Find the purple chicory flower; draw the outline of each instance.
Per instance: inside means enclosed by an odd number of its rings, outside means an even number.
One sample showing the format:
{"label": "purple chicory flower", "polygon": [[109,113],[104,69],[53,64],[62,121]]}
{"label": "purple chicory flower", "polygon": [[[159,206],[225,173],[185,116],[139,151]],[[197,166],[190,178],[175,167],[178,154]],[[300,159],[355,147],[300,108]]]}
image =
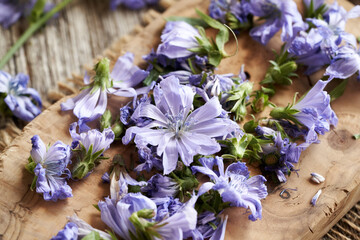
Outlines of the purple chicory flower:
{"label": "purple chicory flower", "polygon": [[133,56],[131,53],[127,53],[119,58],[110,74],[109,67],[110,61],[105,58],[95,65],[96,74],[92,83],[89,83],[90,77],[86,75],[84,78],[84,83],[88,84],[84,90],[82,90],[80,94],[73,98],[68,99],[66,102],[61,104],[62,111],[73,110],[74,115],[79,118],[78,122],[81,132],[91,129],[85,124],[99,118],[105,111],[107,106],[107,93],[125,97],[134,97],[134,102],[137,95],[147,91],[147,88],[142,88],[137,91],[133,88],[146,78],[148,73],[140,69],[132,64]]}
{"label": "purple chicory flower", "polygon": [[111,0],[110,3],[110,7],[113,11],[114,10],[120,5],[122,5],[129,9],[134,10],[138,10],[143,8],[147,6],[148,5],[152,5],[157,4],[159,0]]}
{"label": "purple chicory flower", "polygon": [[81,219],[75,214],[73,216],[69,217],[68,218],[69,222],[65,225],[64,229],[60,230],[56,236],[50,239],[53,240],[76,240],[81,239],[89,234],[94,231],[98,233],[100,235],[101,239],[108,240],[112,240],[111,236],[107,233],[100,230],[94,228],[90,225]]}
{"label": "purple chicory flower", "polygon": [[[325,74],[326,75],[330,77],[330,79],[336,78],[345,79],[350,77],[357,72],[358,72],[358,76],[359,75],[360,67],[360,51],[355,49],[353,46],[348,44],[339,48],[337,52],[334,54],[333,59],[331,63],[327,68]],[[359,80],[359,76],[358,77]]]}
{"label": "purple chicory flower", "polygon": [[266,19],[266,22],[259,26],[255,27],[251,29],[250,34],[254,39],[260,42],[265,45],[281,28],[282,30],[281,38],[283,42],[290,42],[292,38],[296,36],[299,31],[306,29],[306,24],[304,23],[295,3],[293,0],[253,0],[249,2],[249,11],[255,16],[261,17]]}
{"label": "purple chicory flower", "polygon": [[[213,158],[202,158],[199,160],[203,166],[193,166],[192,168],[193,172],[199,172],[209,176],[212,182],[207,182],[202,185],[199,190],[199,196],[212,189],[219,192],[224,202],[230,202],[230,206],[242,207],[247,209],[249,208],[251,212],[249,219],[253,221],[257,219],[261,219],[262,209],[260,198],[261,199],[265,198],[268,194],[266,185],[263,183],[267,180],[261,175],[254,176],[249,179],[249,172],[245,163],[241,162],[231,163],[225,171],[222,157],[217,157]],[[214,165],[218,165],[218,172],[213,170]]]}
{"label": "purple chicory flower", "polygon": [[150,172],[154,166],[157,170],[162,171],[163,169],[161,157],[158,156],[156,152],[157,148],[153,146],[147,147],[149,146],[138,146],[138,149],[139,159],[141,163],[135,168],[133,169],[137,172],[145,171]]}
{"label": "purple chicory flower", "polygon": [[5,95],[4,101],[8,107],[12,112],[14,116],[25,121],[30,121],[34,119],[38,115],[41,113],[42,103],[39,93],[35,89],[31,88],[27,88],[29,77],[24,74],[18,74],[14,77],[4,71],[0,71],[0,93],[6,94]]}
{"label": "purple chicory flower", "polygon": [[294,164],[298,163],[300,156],[301,152],[307,148],[308,144],[306,143],[298,145],[295,143],[290,142],[289,138],[282,138],[281,133],[270,128],[258,126],[255,131],[264,138],[267,139],[273,140],[273,144],[266,144],[262,146],[266,167],[265,165],[265,170],[268,171],[275,172],[279,181],[282,182],[286,182],[286,177],[291,171],[295,171]]}
{"label": "purple chicory flower", "polygon": [[78,228],[76,224],[72,222],[68,222],[63,229],[59,231],[57,235],[51,238],[51,240],[77,240],[78,238]]}
{"label": "purple chicory flower", "polygon": [[29,14],[34,6],[36,2],[36,0],[24,0],[26,1],[18,0],[0,0],[0,24],[1,24],[6,28],[10,27],[13,24],[18,21],[21,17]]}
{"label": "purple chicory flower", "polygon": [[167,22],[161,36],[161,43],[158,47],[157,54],[163,55],[170,59],[181,58],[188,57],[194,54],[187,49],[199,47],[199,43],[197,42],[196,37],[201,38],[200,34],[199,34],[197,29],[185,22],[181,21]]}
{"label": "purple chicory flower", "polygon": [[87,152],[91,147],[92,149],[91,155],[92,154],[94,154],[98,152],[101,152],[101,154],[110,148],[110,144],[114,141],[114,134],[111,128],[104,129],[103,133],[97,130],[98,129],[93,129],[87,132],[78,134],[76,131],[77,125],[76,121],[70,125],[69,131],[71,136],[73,140],[72,146],[76,146],[80,143],[83,145]]}
{"label": "purple chicory flower", "polygon": [[187,167],[193,162],[193,157],[197,154],[209,155],[220,151],[220,146],[214,138],[223,137],[235,131],[239,127],[236,123],[226,118],[219,118],[222,112],[222,109],[218,99],[215,96],[202,106],[190,113],[192,106],[194,95],[191,87],[180,85],[179,81],[176,77],[172,76],[163,80],[154,88],[154,97],[156,106],[151,104],[143,104],[139,106],[138,117],[147,117],[155,120],[142,128],[136,126],[128,128],[125,135],[122,140],[124,144],[128,144],[135,135],[135,144],[149,144],[153,146],[157,146],[157,154],[163,158],[164,174],[168,174],[176,168],[178,155]]}
{"label": "purple chicory flower", "polygon": [[34,169],[34,173],[37,177],[36,182],[36,193],[43,193],[43,198],[47,201],[51,200],[56,201],[59,199],[64,199],[72,196],[72,190],[69,185],[68,186],[66,180],[70,175],[70,171],[66,168],[70,161],[70,146],[66,145],[60,141],[58,141],[47,149],[45,145],[38,135],[36,135],[31,138],[32,143],[31,160],[37,165]]}
{"label": "purple chicory flower", "polygon": [[227,18],[227,14],[231,13],[240,23],[244,24],[248,22],[249,8],[249,3],[245,1],[240,2],[236,0],[212,0],[209,6],[209,16],[223,23],[228,23],[226,22]]}
{"label": "purple chicory flower", "polygon": [[[198,215],[197,224],[197,225],[196,229],[190,232],[188,232],[186,237],[192,237],[193,240],[202,240],[206,239],[213,240],[224,240],[228,216],[227,215],[223,218],[216,217],[214,213],[212,212],[207,211]],[[216,226],[216,229],[214,229],[214,226]]]}
{"label": "purple chicory flower", "polygon": [[162,175],[158,173],[154,175],[147,181],[147,185],[141,188],[141,192],[146,193],[148,197],[155,198],[174,197],[177,193],[179,190],[179,186],[176,181],[175,181],[171,178]]}
{"label": "purple chicory flower", "polygon": [[299,112],[293,115],[298,121],[309,129],[308,136],[312,136],[317,133],[322,134],[330,130],[330,125],[337,126],[338,119],[335,113],[332,109],[330,105],[330,96],[324,89],[328,82],[329,81],[325,81],[319,80],[299,102],[295,104],[292,108],[298,110]]}
{"label": "purple chicory flower", "polygon": [[179,209],[183,207],[184,203],[181,202],[178,198],[168,197],[165,197],[161,198],[153,198],[152,200],[156,203],[157,207],[157,211],[155,220],[158,222],[171,216],[175,214]]}

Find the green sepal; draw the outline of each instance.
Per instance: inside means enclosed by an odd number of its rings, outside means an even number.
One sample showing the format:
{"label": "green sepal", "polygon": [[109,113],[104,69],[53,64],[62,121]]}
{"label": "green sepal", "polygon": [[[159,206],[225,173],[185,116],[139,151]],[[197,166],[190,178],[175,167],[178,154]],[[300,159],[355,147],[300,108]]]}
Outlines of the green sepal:
{"label": "green sepal", "polygon": [[85,236],[86,237],[80,238],[83,240],[102,240],[99,233],[96,231],[92,231],[92,232]]}
{"label": "green sepal", "polygon": [[95,75],[93,78],[93,87],[91,91],[91,93],[92,93],[96,92],[100,87],[102,91],[104,91],[113,86],[113,81],[111,80],[110,73],[110,60],[107,58],[102,58],[94,67]]}
{"label": "green sepal", "polygon": [[270,113],[270,116],[276,119],[286,119],[291,121],[295,123],[295,124],[302,125],[293,115],[299,112],[298,110],[294,109],[293,109],[291,105],[286,106],[288,107],[277,107],[273,109]]}
{"label": "green sepal", "polygon": [[112,123],[112,116],[111,111],[107,109],[103,114],[101,117],[100,122],[100,129],[101,133],[104,129],[111,127]]}
{"label": "green sepal", "polygon": [[353,138],[356,140],[360,139],[360,134],[357,134],[353,135]]}
{"label": "green sepal", "polygon": [[247,133],[254,133],[257,126],[259,125],[257,121],[256,122],[254,118],[253,120],[251,120],[247,122],[243,125],[244,131]]}
{"label": "green sepal", "polygon": [[344,79],[346,80],[342,80],[340,84],[339,84],[329,93],[331,100],[332,101],[342,96],[345,91],[348,81],[348,79]]}
{"label": "green sepal", "polygon": [[247,98],[251,93],[253,88],[253,83],[251,82],[244,82],[244,83],[231,87],[233,88],[226,93],[230,96],[226,99],[226,103],[230,103],[231,109],[230,107],[230,112],[235,114],[235,119],[236,121],[241,120],[245,117],[247,112],[246,108]]}
{"label": "green sepal", "polygon": [[150,72],[148,76],[143,80],[143,84],[147,86],[148,86],[154,81],[156,82],[157,81],[159,77],[161,72],[158,70],[154,68],[150,71]]}
{"label": "green sepal", "polygon": [[34,174],[34,170],[37,164],[37,163],[34,162],[31,156],[29,156],[28,160],[28,164],[25,165],[26,170],[32,174]]}
{"label": "green sepal", "polygon": [[107,230],[105,230],[111,237],[112,240],[118,240],[118,239],[113,231]]}
{"label": "green sepal", "polygon": [[166,17],[165,20],[170,22],[173,21],[183,21],[195,27],[198,26],[200,26],[206,28],[210,26],[202,19],[196,18],[191,18],[175,16],[169,16],[171,17]]}
{"label": "green sepal", "polygon": [[44,10],[47,0],[37,0],[37,1],[32,9],[30,14],[29,16],[29,20],[31,24],[35,23],[36,22],[43,16],[44,12]]}

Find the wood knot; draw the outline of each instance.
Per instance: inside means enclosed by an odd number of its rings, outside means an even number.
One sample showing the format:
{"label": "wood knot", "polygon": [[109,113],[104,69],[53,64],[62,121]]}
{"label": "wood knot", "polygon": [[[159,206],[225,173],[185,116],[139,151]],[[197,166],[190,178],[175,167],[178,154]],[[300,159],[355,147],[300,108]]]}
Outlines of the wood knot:
{"label": "wood knot", "polygon": [[340,129],[342,130],[335,130],[331,131],[327,138],[328,143],[330,147],[336,150],[345,150],[349,148],[353,145],[355,144],[355,142],[353,138],[352,139],[353,134],[351,134],[348,130],[344,129]]}

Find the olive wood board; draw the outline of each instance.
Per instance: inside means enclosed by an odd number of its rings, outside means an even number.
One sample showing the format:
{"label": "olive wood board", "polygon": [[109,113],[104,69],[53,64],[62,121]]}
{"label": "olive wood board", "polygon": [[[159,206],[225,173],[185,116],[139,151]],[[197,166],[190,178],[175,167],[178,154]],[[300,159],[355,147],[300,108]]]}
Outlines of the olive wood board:
{"label": "olive wood board", "polygon": [[[245,208],[229,208],[225,213],[229,215],[225,239],[231,240],[246,239],[319,239],[360,199],[360,141],[353,140],[352,135],[360,132],[360,83],[351,78],[343,96],[333,102],[332,106],[339,119],[338,126],[320,137],[321,144],[314,144],[302,153],[298,164],[299,176],[292,174],[281,188],[297,188],[297,191],[289,191],[291,195],[289,199],[284,199],[279,196],[280,190],[271,192],[266,199],[262,201],[263,208],[262,219],[254,222],[248,220]],[[104,155],[111,159],[102,161],[90,176],[83,180],[69,183],[73,190],[74,197],[56,202],[45,202],[42,196],[29,189],[33,177],[24,168],[31,149],[31,137],[37,133],[46,144],[60,140],[67,144],[72,142],[68,131],[69,125],[77,120],[70,112],[60,112],[60,103],[65,101],[66,97],[47,109],[25,127],[21,135],[14,140],[0,155],[0,239],[48,239],[55,235],[66,224],[66,217],[75,213],[94,227],[105,229],[105,225],[101,222],[99,212],[92,206],[109,194],[109,185],[102,183],[101,176],[109,167],[113,156],[118,153],[128,158],[137,154],[134,146],[124,146],[120,143],[113,144]],[[265,47],[255,41],[245,32],[238,36],[239,51],[236,55],[222,61],[217,73],[238,73],[242,64],[257,88],[269,65],[267,61],[273,58],[271,48],[279,49],[281,45],[278,35]],[[123,51],[114,52],[119,56],[126,51],[135,53],[135,63],[144,66],[141,56],[146,54],[159,43],[162,29],[165,23],[164,17],[176,15],[181,16],[195,16],[195,8],[205,11],[210,1],[196,0],[185,0],[175,4],[161,16],[145,27],[143,32],[139,33],[121,47]],[[295,93],[304,94],[317,79],[300,76],[291,86],[279,87],[277,93],[271,100],[279,106],[284,106],[291,102]],[[109,103],[114,115],[119,113],[119,108],[130,100],[111,96]],[[347,26],[347,30],[359,37],[360,33],[360,20],[350,20]],[[326,181],[319,185],[312,183],[309,176],[311,172],[317,172],[325,177]],[[319,188],[324,190],[315,207],[311,205],[310,201]],[[227,46],[228,53],[236,50],[236,43],[232,38]],[[349,2],[339,1],[348,11],[352,6]],[[258,174],[258,170],[251,168],[253,175]]]}

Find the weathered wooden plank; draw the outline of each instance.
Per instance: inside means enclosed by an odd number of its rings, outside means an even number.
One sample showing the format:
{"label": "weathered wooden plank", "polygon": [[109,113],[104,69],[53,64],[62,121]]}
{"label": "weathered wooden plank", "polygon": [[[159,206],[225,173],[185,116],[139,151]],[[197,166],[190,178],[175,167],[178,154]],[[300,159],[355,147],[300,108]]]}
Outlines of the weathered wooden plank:
{"label": "weathered wooden plank", "polygon": [[[359,150],[360,143],[351,138],[351,133],[360,132],[360,112],[357,105],[360,103],[359,86],[354,80],[348,87],[344,96],[335,101],[333,106],[339,117],[339,126],[327,134],[321,137],[321,144],[312,146],[302,154],[299,166],[300,170],[300,177],[292,175],[285,187],[298,188],[296,192],[291,192],[291,199],[285,200],[280,198],[277,192],[271,193],[263,203],[263,220],[254,222],[248,220],[242,209],[232,209],[226,213],[230,215],[226,239],[316,239],[322,236],[353,204],[359,200],[360,192],[359,184],[360,180],[358,173],[360,169]],[[45,239],[56,233],[63,226],[66,221],[65,217],[75,212],[94,226],[103,227],[99,220],[99,214],[91,205],[108,194],[108,190],[101,183],[100,177],[109,165],[109,161],[103,162],[90,177],[82,181],[70,183],[74,194],[74,198],[54,203],[45,202],[41,197],[28,190],[32,178],[23,168],[31,148],[30,139],[33,134],[40,134],[44,141],[52,143],[59,139],[67,143],[71,141],[68,131],[68,125],[76,119],[69,114],[59,112],[59,102],[43,113],[26,127],[24,131],[0,157],[0,192],[4,193],[0,197],[0,235],[5,239]],[[239,43],[241,50],[235,57],[225,60],[220,67],[221,71],[237,73],[241,65],[245,63],[252,80],[258,83],[263,77],[267,67],[267,60],[272,57],[269,50],[252,40],[246,34],[239,36]],[[156,19],[153,23],[146,27],[143,32],[121,46],[122,48],[135,53],[137,63],[141,62],[141,56],[146,53],[159,42],[159,35],[164,23],[163,19]],[[279,105],[286,105],[292,98],[294,92],[298,91],[302,94],[309,88],[308,81],[303,78],[294,81],[294,86],[280,89],[278,95],[272,100]],[[193,15],[193,5],[203,9],[208,5],[207,1],[195,0],[188,0],[166,11],[165,15]],[[328,179],[321,185],[315,185],[310,182],[308,176],[311,171],[319,172]],[[115,144],[106,155],[111,157],[116,153],[125,153],[127,157],[132,150]],[[323,193],[316,207],[312,207],[309,202],[313,195],[319,188],[323,188]],[[111,98],[111,105],[117,108],[123,103],[123,99]],[[354,23],[350,29],[354,33],[359,33],[359,27]],[[121,49],[116,47],[112,48],[120,54]],[[234,48],[234,41],[230,41],[230,48]]]}

